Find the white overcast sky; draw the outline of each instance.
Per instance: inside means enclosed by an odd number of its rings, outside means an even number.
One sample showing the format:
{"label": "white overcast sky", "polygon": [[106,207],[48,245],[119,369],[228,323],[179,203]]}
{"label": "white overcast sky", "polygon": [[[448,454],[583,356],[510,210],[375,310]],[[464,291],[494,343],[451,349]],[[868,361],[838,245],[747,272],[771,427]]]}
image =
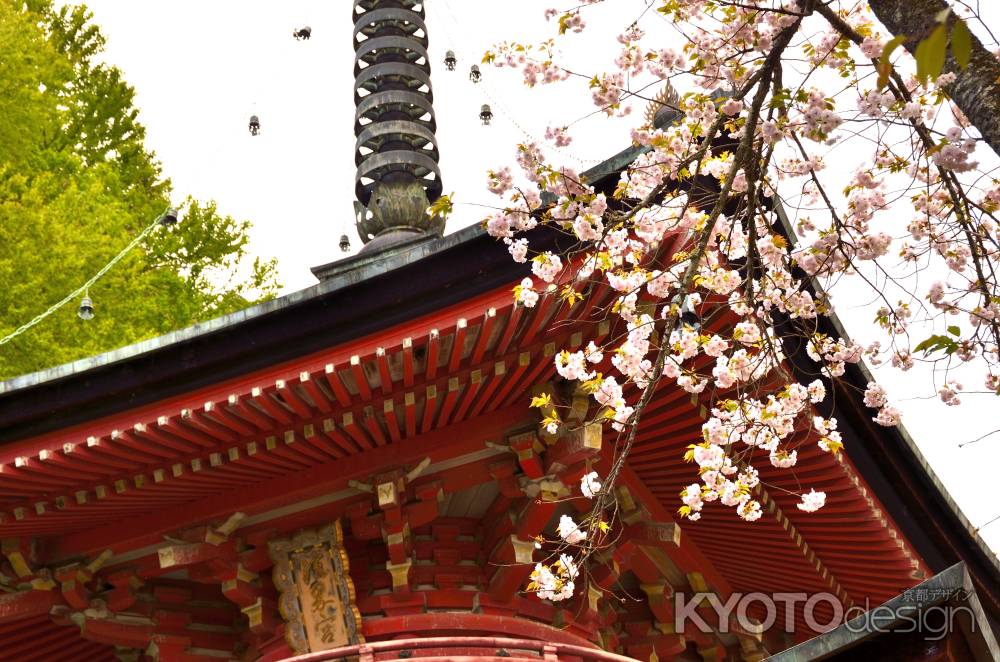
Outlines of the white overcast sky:
{"label": "white overcast sky", "polygon": [[[353,231],[354,169],[351,6],[350,0],[92,0],[86,3],[107,37],[106,60],[120,67],[136,90],[136,103],[148,132],[147,146],[157,154],[178,195],[217,200],[222,213],[253,220],[251,251],[264,257],[277,257],[285,293],[316,283],[308,268],[342,257],[336,242],[346,228],[356,249],[361,245]],[[485,171],[511,162],[516,143],[541,138],[547,125],[570,125],[576,141],[560,155],[564,163],[582,170],[629,145],[629,131],[642,115],[616,121],[587,116],[593,107],[584,83],[527,91],[514,72],[483,67],[484,83],[472,85],[467,71],[493,43],[503,40],[534,41],[552,34],[540,15],[548,4],[532,0],[427,0],[427,15],[442,174],[445,192],[455,192],[458,205],[447,230],[452,231],[483,218],[492,196],[485,190]],[[997,428],[1000,418],[994,396],[965,396],[966,406],[947,408],[936,399],[929,378],[880,370],[876,374],[904,413],[904,424],[975,527],[1000,514],[1000,502],[994,498],[1000,454],[1000,435],[960,450],[957,444]],[[619,0],[588,9],[588,31],[570,37],[573,67],[588,76],[609,68],[614,37],[643,12],[643,0]],[[872,308],[840,304],[838,312],[858,341],[872,340]],[[1000,548],[1000,521],[980,532],[994,549]],[[491,104],[495,116],[492,126],[482,127],[477,116],[482,102]],[[441,62],[447,49],[455,50],[460,64],[455,72],[447,72]],[[307,24],[314,30],[311,41],[293,41],[292,30]],[[249,115],[259,115],[262,134],[252,139],[246,130]],[[993,6],[988,24],[1000,28],[1000,10]],[[654,28],[669,38],[669,28],[653,16]]]}

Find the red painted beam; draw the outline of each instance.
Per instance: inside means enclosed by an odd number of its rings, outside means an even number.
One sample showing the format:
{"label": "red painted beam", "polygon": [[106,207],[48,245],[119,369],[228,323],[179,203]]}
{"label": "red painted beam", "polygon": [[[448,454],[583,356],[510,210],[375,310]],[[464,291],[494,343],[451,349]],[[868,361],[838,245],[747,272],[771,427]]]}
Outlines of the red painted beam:
{"label": "red painted beam", "polygon": [[534,545],[533,541],[520,539],[512,535],[500,542],[488,563],[497,566],[496,571],[490,579],[488,593],[491,598],[499,602],[506,602],[510,600],[525,586],[533,568],[532,563],[533,559]]}
{"label": "red painted beam", "polygon": [[350,394],[348,393],[333,363],[325,365],[325,375],[327,382],[337,401],[342,407],[346,407],[350,406],[351,402]]}
{"label": "red painted beam", "polygon": [[536,306],[534,313],[527,325],[525,330],[521,335],[519,342],[522,346],[531,342],[545,321],[549,320],[554,307],[558,309],[559,303],[553,304]]}
{"label": "red painted beam", "polygon": [[81,635],[88,640],[106,644],[144,649],[149,644],[150,638],[153,634],[155,625],[149,624],[127,624],[106,620],[87,618],[81,628]]}
{"label": "red painted beam", "polygon": [[457,322],[451,350],[451,357],[448,366],[449,373],[453,374],[459,370],[464,349],[467,330],[467,320],[461,317]]}
{"label": "red painted beam", "polygon": [[[626,466],[620,475],[622,483],[628,486],[634,497],[650,511],[654,521],[661,522],[673,522],[673,516],[646,487],[631,468]],[[682,539],[682,543],[688,546],[687,551],[692,561],[697,564],[706,579],[719,595],[725,599],[733,590],[731,586],[700,551],[692,539]],[[600,475],[605,475],[609,467],[605,466],[599,469]],[[605,444],[606,449],[612,448],[613,444]]]}
{"label": "red painted beam", "polygon": [[437,415],[438,393],[436,385],[427,385],[426,392],[424,410],[421,418],[420,433],[425,434],[431,430]]}
{"label": "red painted beam", "polygon": [[271,393],[259,387],[254,387],[251,391],[251,396],[254,402],[271,418],[284,425],[291,425],[293,420],[291,413],[280,404],[274,400]]}
{"label": "red painted beam", "polygon": [[383,396],[389,397],[393,390],[393,382],[389,366],[388,356],[386,350],[382,347],[376,348],[376,361],[378,366],[380,389]]}
{"label": "red painted beam", "polygon": [[[336,348],[326,349],[246,375],[129,411],[126,417],[131,421],[152,421],[165,412],[175,412],[183,408],[197,408],[208,400],[217,401],[227,398],[230,393],[246,393],[251,387],[283,378],[292,378],[303,370],[313,372],[322,370],[324,365],[332,363],[344,364],[352,354],[372,353],[377,346],[392,346],[399,343],[402,336],[420,337],[435,328],[450,324],[459,317],[478,317],[491,306],[500,309],[509,307],[512,302],[509,288],[505,286],[407,322],[343,344]],[[120,424],[121,414],[115,414],[97,420],[5,445],[0,457],[0,463],[6,464],[19,455],[35,455],[42,449],[55,450],[68,440],[85,439],[88,435],[102,434],[108,429]]]}
{"label": "red painted beam", "polygon": [[426,349],[426,379],[430,381],[435,379],[439,365],[440,342],[440,335],[438,329],[432,329],[429,333]]}
{"label": "red painted beam", "polygon": [[[198,451],[199,447],[196,445],[173,436],[163,431],[159,430],[157,426],[148,426],[142,423],[136,423],[133,427],[133,434],[140,439],[147,439],[151,442],[172,450],[174,453],[187,454]],[[206,407],[210,404],[211,403],[206,403]]]}
{"label": "red painted beam", "polygon": [[526,372],[531,364],[533,358],[539,362],[544,360],[540,352],[535,354],[534,357],[530,351],[522,351],[518,356],[513,371],[506,376],[499,390],[490,400],[486,405],[485,411],[491,411],[500,407],[509,394],[516,394],[524,397],[523,407],[527,405],[528,399],[525,394],[526,389],[520,390],[515,388],[521,378]]}
{"label": "red painted beam", "polygon": [[404,424],[405,432],[407,437],[414,437],[416,434],[416,400],[414,392],[408,392],[404,394]]}
{"label": "red painted beam", "polygon": [[518,327],[520,321],[524,313],[525,309],[522,305],[516,305],[510,308],[510,313],[504,325],[502,334],[496,348],[496,354],[504,354],[509,346]]}
{"label": "red painted beam", "polygon": [[413,343],[411,337],[405,337],[402,342],[403,384],[405,388],[411,388],[414,383],[414,373],[415,369],[413,351]]}
{"label": "red painted beam", "polygon": [[491,308],[486,311],[483,317],[476,343],[472,354],[470,363],[475,366],[481,362],[487,347],[493,328],[496,318],[497,312],[495,308]]}
{"label": "red painted beam", "polygon": [[487,369],[488,381],[469,412],[470,417],[478,416],[490,401],[491,403],[492,395],[504,380],[507,368],[507,359],[501,359],[493,363],[493,371]]}
{"label": "red painted beam", "polygon": [[364,414],[364,427],[375,442],[376,446],[383,446],[387,445],[388,441],[373,410],[366,410]]}
{"label": "red painted beam", "polygon": [[0,594],[0,624],[21,620],[46,614],[55,606],[63,604],[61,593],[55,590],[29,590],[15,593]]}
{"label": "red painted beam", "polygon": [[464,419],[482,384],[482,369],[475,369],[470,372],[470,380],[461,399],[461,403],[454,416],[455,420],[460,420]]}
{"label": "red painted beam", "polygon": [[304,419],[311,419],[314,415],[313,410],[303,397],[295,390],[295,384],[279,378],[275,383],[276,395],[282,402],[293,410],[296,414]]}
{"label": "red painted beam", "polygon": [[[53,627],[43,628],[35,626],[16,637],[4,637],[0,652],[5,660],[22,662],[43,660],[47,662],[51,660],[73,660],[66,654],[65,650],[82,641],[79,632],[76,628],[64,627]],[[91,642],[86,642],[90,648],[96,645]]]}
{"label": "red painted beam", "polygon": [[388,399],[383,402],[383,416],[390,438],[393,443],[399,442],[402,437],[398,419],[395,410],[395,400]]}
{"label": "red painted beam", "polygon": [[342,427],[362,450],[369,450],[375,447],[374,443],[360,425],[356,421],[353,412],[345,412],[342,419]]}
{"label": "red painted beam", "polygon": [[317,432],[315,424],[307,424],[303,426],[303,437],[308,444],[324,453],[327,456],[336,459],[344,457],[348,454],[322,432]]}
{"label": "red painted beam", "polygon": [[353,355],[350,360],[351,375],[353,376],[355,384],[361,399],[365,401],[370,400],[373,396],[360,355]]}
{"label": "red painted beam", "polygon": [[[294,429],[284,431],[283,440],[286,447],[304,456],[305,463],[308,465],[330,461],[331,456],[315,446],[300,439],[298,435]],[[280,444],[283,439],[279,438],[276,443]]]}
{"label": "red painted beam", "polygon": [[343,455],[352,455],[360,450],[348,437],[343,431],[337,428],[336,423],[332,418],[327,418],[322,421],[322,432],[331,442],[343,451]]}
{"label": "red painted beam", "polygon": [[527,424],[531,412],[520,405],[471,421],[466,421],[410,439],[406,444],[385,446],[327,464],[306,468],[295,474],[282,476],[259,484],[252,490],[233,489],[219,495],[163,509],[155,513],[129,518],[114,524],[68,534],[54,544],[54,549],[46,556],[52,561],[103,551],[107,547],[118,553],[131,548],[157,543],[162,535],[200,523],[227,516],[237,511],[255,514],[282,507],[295,502],[315,498],[346,487],[349,479],[361,480],[387,466],[414,463],[430,456],[432,463],[483,449],[486,440],[499,438],[507,429]]}
{"label": "red painted beam", "polygon": [[[363,624],[363,631],[366,638],[385,637],[401,633],[480,632],[519,636],[535,640],[535,646],[540,642],[575,645],[587,650],[598,652],[587,640],[555,627],[518,618],[462,613],[430,613],[370,620]],[[425,639],[419,647],[433,645],[433,641]],[[610,659],[619,659],[617,655]]]}
{"label": "red painted beam", "polygon": [[444,426],[448,425],[452,412],[458,400],[461,385],[460,381],[456,376],[448,379],[447,388],[447,392],[438,417],[438,426]]}
{"label": "red painted beam", "polygon": [[314,406],[323,414],[329,414],[332,410],[332,403],[319,386],[317,382],[308,371],[302,371],[299,376],[299,383],[312,401]]}

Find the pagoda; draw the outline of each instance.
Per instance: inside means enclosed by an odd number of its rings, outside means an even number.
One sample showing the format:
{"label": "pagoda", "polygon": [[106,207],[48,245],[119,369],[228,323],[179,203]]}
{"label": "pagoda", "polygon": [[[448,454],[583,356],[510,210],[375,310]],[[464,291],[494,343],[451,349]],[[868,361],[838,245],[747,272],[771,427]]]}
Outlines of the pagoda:
{"label": "pagoda", "polygon": [[[586,400],[558,380],[553,355],[615,332],[597,310],[615,295],[608,289],[575,306],[547,297],[531,309],[515,304],[510,290],[527,272],[478,226],[443,236],[443,220],[426,211],[442,192],[423,6],[418,0],[356,0],[353,5],[355,61],[356,225],[365,245],[357,255],[314,268],[319,284],[228,316],[108,353],[0,383],[0,659],[22,661],[425,660],[687,660],[700,662],[835,659],[992,660],[1000,656],[993,632],[1000,616],[1000,566],[946,493],[905,430],[876,427],[855,393],[870,377],[852,365],[826,411],[839,419],[846,451],[835,456],[804,442],[795,472],[761,468],[762,519],[751,524],[709,507],[697,523],[676,519],[677,495],[693,478],[683,450],[700,436],[708,404],[664,382],[644,411],[634,449],[613,491],[619,513],[609,546],[591,560],[572,600],[551,603],[525,590],[540,554],[532,537],[551,530],[561,514],[587,510],[578,485],[588,470],[607,471],[614,450],[611,432],[586,421]],[[528,399],[541,390],[557,394],[575,412],[564,432],[547,435]],[[583,174],[596,189],[609,192],[642,148],[632,146]],[[716,608],[751,594],[802,594],[813,599],[768,606],[760,599],[742,616]],[[932,637],[902,620],[933,608],[958,617]],[[796,509],[799,478],[828,494],[827,506],[814,514]],[[857,619],[882,604],[894,617],[867,626]],[[534,245],[558,246],[559,236],[537,230]]]}

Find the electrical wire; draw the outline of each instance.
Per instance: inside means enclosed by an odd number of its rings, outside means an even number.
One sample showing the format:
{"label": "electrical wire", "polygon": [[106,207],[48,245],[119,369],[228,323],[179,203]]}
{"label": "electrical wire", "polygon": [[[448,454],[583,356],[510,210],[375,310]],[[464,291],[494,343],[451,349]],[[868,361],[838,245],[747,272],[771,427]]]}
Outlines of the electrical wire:
{"label": "electrical wire", "polygon": [[[23,334],[84,293],[134,249],[140,243],[162,222],[165,214],[161,214],[141,232],[120,252],[109,262],[93,276],[83,284],[47,309],[6,336],[0,339],[0,346],[8,343]],[[271,69],[269,79],[272,82],[278,79],[280,72],[279,65],[275,64]],[[257,97],[261,87],[259,84],[257,91],[253,94],[251,114],[257,115]],[[224,147],[220,145],[213,153],[209,154],[208,159],[216,156],[223,151]],[[207,159],[202,159],[202,168],[207,167]]]}
{"label": "electrical wire", "polygon": [[128,254],[152,232],[162,221],[164,214],[162,214],[141,232],[120,252],[109,262],[85,283],[49,308],[1,339],[0,345],[4,345],[32,328],[81,294],[85,292]]}

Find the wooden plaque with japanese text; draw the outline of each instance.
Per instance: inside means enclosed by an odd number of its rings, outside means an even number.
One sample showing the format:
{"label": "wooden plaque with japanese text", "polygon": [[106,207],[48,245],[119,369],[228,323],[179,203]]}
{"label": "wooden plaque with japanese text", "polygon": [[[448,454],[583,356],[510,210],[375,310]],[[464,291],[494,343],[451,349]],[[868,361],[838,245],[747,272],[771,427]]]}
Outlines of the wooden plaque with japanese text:
{"label": "wooden plaque with japanese text", "polygon": [[279,610],[285,623],[285,639],[296,654],[321,651],[362,642],[360,615],[355,604],[355,590],[349,574],[348,558],[344,550],[341,524],[339,520],[318,530],[301,531],[290,539],[269,541],[269,554],[274,562],[273,581],[280,593]]}

